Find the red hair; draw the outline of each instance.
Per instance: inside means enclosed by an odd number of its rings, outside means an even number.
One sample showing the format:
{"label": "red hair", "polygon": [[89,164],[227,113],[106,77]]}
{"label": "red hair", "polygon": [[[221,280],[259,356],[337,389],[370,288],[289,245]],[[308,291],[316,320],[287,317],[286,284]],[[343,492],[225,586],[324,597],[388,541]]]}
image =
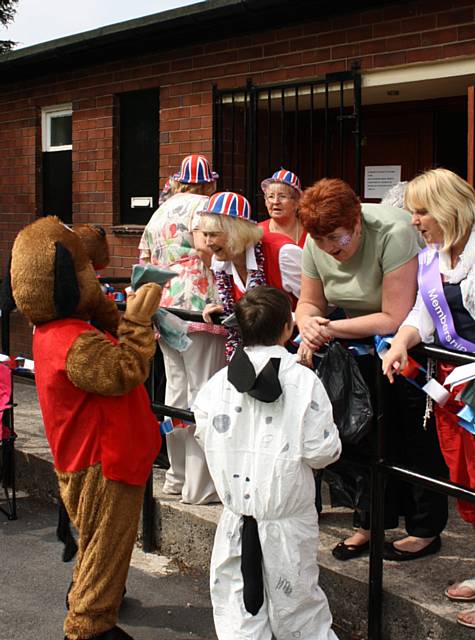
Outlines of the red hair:
{"label": "red hair", "polygon": [[350,186],[344,180],[323,178],[304,191],[301,197],[299,205],[299,216],[305,229],[312,237],[325,236],[332,232],[340,226],[348,230],[353,230],[361,216],[361,205],[357,196]]}

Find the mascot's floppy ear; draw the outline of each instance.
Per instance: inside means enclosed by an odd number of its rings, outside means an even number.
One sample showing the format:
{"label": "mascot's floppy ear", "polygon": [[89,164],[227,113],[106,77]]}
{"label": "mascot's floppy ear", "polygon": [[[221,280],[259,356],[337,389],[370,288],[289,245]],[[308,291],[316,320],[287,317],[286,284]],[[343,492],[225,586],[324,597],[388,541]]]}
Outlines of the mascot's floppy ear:
{"label": "mascot's floppy ear", "polygon": [[12,259],[10,255],[6,272],[2,284],[0,295],[0,308],[3,312],[8,313],[12,311],[16,308],[16,304],[13,296],[11,278],[11,263]]}
{"label": "mascot's floppy ear", "polygon": [[64,245],[59,242],[55,242],[54,284],[54,302],[57,318],[63,318],[68,317],[74,313],[80,301],[80,291],[75,269],[74,261],[70,252]]}

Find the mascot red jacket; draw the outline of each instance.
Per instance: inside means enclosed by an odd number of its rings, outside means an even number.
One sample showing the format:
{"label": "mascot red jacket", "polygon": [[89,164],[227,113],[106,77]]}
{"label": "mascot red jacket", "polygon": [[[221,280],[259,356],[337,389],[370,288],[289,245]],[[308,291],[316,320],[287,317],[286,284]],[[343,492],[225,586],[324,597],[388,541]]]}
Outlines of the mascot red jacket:
{"label": "mascot red jacket", "polygon": [[103,234],[82,228],[74,232],[53,216],[38,220],[21,230],[14,242],[10,272],[12,297],[18,308],[34,325],[33,350],[37,390],[47,437],[54,458],[61,498],[78,533],[78,554],[68,598],[69,609],[64,625],[65,639],[70,640],[125,640],[132,637],[116,625],[132,552],[136,537],[145,483],[160,448],[159,426],[150,408],[149,399],[143,384],[149,374],[149,364],[156,347],[151,317],[159,305],[161,289],[157,284],[145,284],[129,296],[123,317],[119,319],[115,304],[103,294],[94,270],[109,259],[106,250],[97,252]]}

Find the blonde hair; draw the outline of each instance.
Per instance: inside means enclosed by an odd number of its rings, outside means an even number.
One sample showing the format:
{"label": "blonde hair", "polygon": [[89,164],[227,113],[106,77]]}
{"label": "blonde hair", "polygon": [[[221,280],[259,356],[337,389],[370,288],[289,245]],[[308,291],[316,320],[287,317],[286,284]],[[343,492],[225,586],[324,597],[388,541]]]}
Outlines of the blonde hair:
{"label": "blonde hair", "polygon": [[179,193],[186,193],[184,192],[193,193],[199,195],[211,196],[216,190],[216,180],[208,183],[193,184],[195,183],[186,184],[175,181],[174,194]]}
{"label": "blonde hair", "polygon": [[475,222],[475,190],[471,185],[452,171],[440,168],[427,171],[410,181],[407,187],[404,200],[405,208],[412,212],[424,210],[431,214],[442,229],[444,240],[442,250],[447,251],[468,237]]}
{"label": "blonde hair", "polygon": [[200,213],[199,231],[213,233],[224,233],[226,236],[226,247],[231,255],[236,256],[244,252],[248,247],[256,245],[260,240],[264,230],[258,225],[239,218],[225,215]]}

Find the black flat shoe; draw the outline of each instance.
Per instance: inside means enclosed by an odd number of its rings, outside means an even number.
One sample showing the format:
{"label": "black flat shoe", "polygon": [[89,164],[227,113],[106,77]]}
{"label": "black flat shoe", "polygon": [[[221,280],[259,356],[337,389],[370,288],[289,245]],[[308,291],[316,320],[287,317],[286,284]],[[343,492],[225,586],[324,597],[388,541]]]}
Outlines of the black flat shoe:
{"label": "black flat shoe", "polygon": [[[92,637],[90,640],[135,640],[120,627],[115,626],[115,627],[97,636]],[[64,640],[69,640],[65,635]]]}
{"label": "black flat shoe", "polygon": [[[101,634],[90,639],[91,640],[135,640],[121,628],[117,626]],[[65,635],[64,640],[69,640]]]}
{"label": "black flat shoe", "polygon": [[440,536],[436,536],[427,546],[420,550],[413,552],[397,549],[392,542],[386,542],[384,546],[383,557],[384,559],[394,561],[407,561],[421,558],[438,552],[441,547],[441,541]]}
{"label": "black flat shoe", "polygon": [[347,545],[342,541],[335,546],[332,551],[333,556],[340,561],[344,561],[352,559],[360,556],[368,552],[370,547],[370,542],[368,541],[361,545]]}

